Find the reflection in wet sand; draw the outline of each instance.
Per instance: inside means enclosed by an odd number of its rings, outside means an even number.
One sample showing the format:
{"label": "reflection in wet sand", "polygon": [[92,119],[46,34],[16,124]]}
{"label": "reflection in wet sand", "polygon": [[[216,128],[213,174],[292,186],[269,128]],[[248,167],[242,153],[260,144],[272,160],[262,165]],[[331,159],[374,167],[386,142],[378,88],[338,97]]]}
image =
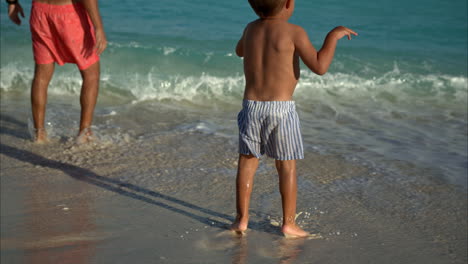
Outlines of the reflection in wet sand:
{"label": "reflection in wet sand", "polygon": [[236,243],[235,247],[237,247],[232,259],[232,264],[245,264],[247,259],[248,252],[247,239],[245,236],[238,236],[232,239],[236,241]]}
{"label": "reflection in wet sand", "polygon": [[25,251],[25,263],[91,263],[91,258],[95,255],[96,238],[91,235],[95,228],[91,215],[88,198],[79,194],[84,190],[76,185],[71,188],[67,187],[47,184],[31,184],[25,193],[26,201],[25,207],[27,219],[25,227],[29,237],[25,238],[26,242],[22,246]]}
{"label": "reflection in wet sand", "polygon": [[302,238],[290,239],[283,238],[279,240],[278,253],[280,259],[279,263],[284,264],[289,264],[294,263],[294,262],[299,256],[303,251],[303,247],[306,240],[306,238]]}
{"label": "reflection in wet sand", "polygon": [[[292,264],[296,261],[303,251],[304,242],[308,239],[306,238],[288,239],[284,238],[280,238],[279,240],[273,241],[269,244],[267,249],[263,249],[253,250],[254,252],[257,251],[266,257],[278,260],[278,263],[283,264]],[[232,264],[244,264],[248,263],[247,261],[249,252],[248,239],[246,236],[237,236],[232,238],[236,243],[234,253],[232,257]]]}

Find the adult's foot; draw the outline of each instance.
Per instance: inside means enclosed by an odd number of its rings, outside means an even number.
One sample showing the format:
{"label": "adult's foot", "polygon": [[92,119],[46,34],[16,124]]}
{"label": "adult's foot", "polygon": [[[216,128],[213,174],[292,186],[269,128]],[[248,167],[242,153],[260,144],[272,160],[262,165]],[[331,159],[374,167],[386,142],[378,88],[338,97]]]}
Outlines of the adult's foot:
{"label": "adult's foot", "polygon": [[92,142],[94,139],[93,133],[92,132],[90,128],[83,128],[79,133],[76,139],[76,143],[79,144],[83,144]]}
{"label": "adult's foot", "polygon": [[235,222],[231,225],[230,230],[235,232],[238,234],[242,234],[242,236],[246,232],[248,224],[248,218],[244,218],[236,217],[236,218]]}
{"label": "adult's foot", "polygon": [[301,229],[301,228],[294,224],[290,224],[286,225],[283,225],[281,230],[286,238],[297,238],[306,237],[310,236],[310,233],[307,232]]}

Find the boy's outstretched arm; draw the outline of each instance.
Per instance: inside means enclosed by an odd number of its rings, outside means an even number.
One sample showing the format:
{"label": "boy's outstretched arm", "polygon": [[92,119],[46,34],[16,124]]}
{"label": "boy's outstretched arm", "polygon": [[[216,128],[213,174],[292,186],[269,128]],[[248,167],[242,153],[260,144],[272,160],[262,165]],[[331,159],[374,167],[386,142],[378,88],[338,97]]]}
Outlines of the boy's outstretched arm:
{"label": "boy's outstretched arm", "polygon": [[100,54],[106,49],[107,45],[107,39],[104,31],[101,17],[99,11],[98,4],[98,0],[83,0],[82,2],[92,22],[95,29],[95,35],[96,39],[95,50],[96,50],[98,54]]}
{"label": "boy's outstretched arm", "polygon": [[343,26],[339,26],[330,31],[324,41],[322,48],[317,52],[310,41],[304,29],[300,27],[298,27],[295,37],[295,44],[298,54],[306,65],[312,71],[317,74],[322,75],[326,73],[333,59],[337,43],[338,40],[347,35],[349,40],[351,39],[351,34],[357,35],[357,33]]}

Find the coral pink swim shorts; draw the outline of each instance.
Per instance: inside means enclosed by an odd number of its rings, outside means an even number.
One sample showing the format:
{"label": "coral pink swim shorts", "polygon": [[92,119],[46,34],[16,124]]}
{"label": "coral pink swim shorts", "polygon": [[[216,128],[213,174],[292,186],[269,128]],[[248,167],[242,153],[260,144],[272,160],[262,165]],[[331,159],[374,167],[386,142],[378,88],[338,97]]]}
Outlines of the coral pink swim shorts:
{"label": "coral pink swim shorts", "polygon": [[30,20],[30,27],[32,35],[33,49],[34,59],[37,64],[49,64],[55,62],[60,65],[67,63],[75,63],[81,71],[99,61],[99,57],[94,49],[95,42],[95,38],[93,25],[83,5],[79,3],[64,5],[53,5],[41,3],[33,1],[32,6]]}

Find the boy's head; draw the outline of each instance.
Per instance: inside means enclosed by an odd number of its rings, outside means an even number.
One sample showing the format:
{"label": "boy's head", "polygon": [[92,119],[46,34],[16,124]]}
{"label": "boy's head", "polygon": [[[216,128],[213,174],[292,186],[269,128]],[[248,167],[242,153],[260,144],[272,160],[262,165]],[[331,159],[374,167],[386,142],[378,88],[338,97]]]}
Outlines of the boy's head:
{"label": "boy's head", "polygon": [[289,0],[248,0],[251,6],[259,17],[263,18],[266,17],[270,17],[275,15],[278,14]]}

